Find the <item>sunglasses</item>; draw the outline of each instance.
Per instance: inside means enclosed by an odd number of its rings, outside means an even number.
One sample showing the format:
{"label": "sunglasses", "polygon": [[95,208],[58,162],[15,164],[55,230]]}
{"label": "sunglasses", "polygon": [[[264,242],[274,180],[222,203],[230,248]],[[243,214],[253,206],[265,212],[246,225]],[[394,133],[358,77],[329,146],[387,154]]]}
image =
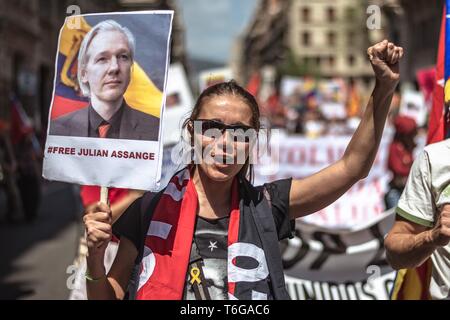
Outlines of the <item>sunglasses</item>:
{"label": "sunglasses", "polygon": [[244,134],[248,131],[247,130],[254,129],[253,127],[241,124],[228,125],[220,121],[209,119],[197,119],[192,121],[194,125],[194,129],[200,127],[202,135],[206,135],[207,131],[211,129],[215,129],[220,131],[222,136],[227,129],[233,138],[237,138],[238,141],[241,141],[240,137],[243,136],[245,142],[250,142],[250,137]]}

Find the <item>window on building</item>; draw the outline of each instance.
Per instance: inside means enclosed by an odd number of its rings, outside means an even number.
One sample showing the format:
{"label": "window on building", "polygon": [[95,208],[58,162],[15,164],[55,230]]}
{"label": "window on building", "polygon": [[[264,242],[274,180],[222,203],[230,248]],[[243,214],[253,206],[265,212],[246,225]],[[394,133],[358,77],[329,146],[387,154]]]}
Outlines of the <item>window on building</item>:
{"label": "window on building", "polygon": [[306,7],[303,7],[301,10],[301,21],[304,22],[310,22],[310,8]]}
{"label": "window on building", "polygon": [[348,65],[350,66],[354,66],[355,64],[355,59],[354,55],[349,55],[348,58]]}
{"label": "window on building", "polygon": [[302,35],[302,42],[303,46],[309,46],[311,43],[311,36],[309,32],[303,32]]}
{"label": "window on building", "polygon": [[356,11],[354,7],[347,7],[345,11],[345,17],[348,22],[350,21],[354,21],[356,17]]}
{"label": "window on building", "polygon": [[316,56],[318,57],[315,57],[315,65],[318,67],[320,67],[321,63],[322,60],[320,56]]}
{"label": "window on building", "polygon": [[309,65],[311,60],[310,57],[304,57],[303,60],[303,64],[307,66],[308,65]]}
{"label": "window on building", "polygon": [[335,58],[334,56],[330,56],[329,58],[328,56],[328,61],[329,67],[333,68],[335,65]]}
{"label": "window on building", "polygon": [[334,8],[332,7],[328,7],[327,10],[327,16],[328,22],[332,22],[336,21],[336,12]]}
{"label": "window on building", "polygon": [[332,31],[330,31],[329,33],[328,31],[327,38],[327,42],[329,46],[335,46],[336,44],[336,33]]}
{"label": "window on building", "polygon": [[353,31],[349,31],[347,35],[347,45],[349,46],[353,46],[355,41],[355,32]]}

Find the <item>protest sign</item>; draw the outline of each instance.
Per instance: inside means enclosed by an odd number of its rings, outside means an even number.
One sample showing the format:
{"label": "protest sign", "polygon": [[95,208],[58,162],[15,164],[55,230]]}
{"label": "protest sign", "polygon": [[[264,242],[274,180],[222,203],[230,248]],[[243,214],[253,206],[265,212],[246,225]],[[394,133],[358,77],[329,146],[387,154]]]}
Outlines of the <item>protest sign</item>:
{"label": "protest sign", "polygon": [[165,91],[169,61],[169,46],[173,15],[173,11],[141,11],[137,12],[89,14],[67,18],[60,32],[55,67],[54,93],[50,109],[48,134],[45,149],[43,176],[47,179],[87,185],[152,190],[158,187],[161,173],[162,147],[163,118],[165,99]]}

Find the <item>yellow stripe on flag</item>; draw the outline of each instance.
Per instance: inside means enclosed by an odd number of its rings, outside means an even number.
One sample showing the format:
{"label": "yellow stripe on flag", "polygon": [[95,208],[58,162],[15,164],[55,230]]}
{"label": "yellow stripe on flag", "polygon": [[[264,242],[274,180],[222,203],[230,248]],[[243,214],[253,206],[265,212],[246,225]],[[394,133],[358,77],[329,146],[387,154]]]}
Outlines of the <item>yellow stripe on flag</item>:
{"label": "yellow stripe on flag", "polygon": [[[59,52],[67,57],[68,55],[69,57],[75,46],[76,52],[78,52],[79,46],[84,37],[89,31],[91,27],[86,21],[83,17],[72,17],[67,19],[63,27],[60,40]],[[71,26],[78,26],[81,28],[74,28]],[[73,20],[78,19],[80,20]]]}
{"label": "yellow stripe on flag", "polygon": [[[431,272],[432,266],[431,259],[428,259],[422,266],[414,269],[402,269],[398,271],[395,281],[391,297],[392,300],[420,300],[424,298],[429,299],[431,298],[429,292],[429,285],[431,277]],[[425,279],[421,279],[418,269],[419,268],[425,269]]]}
{"label": "yellow stripe on flag", "polygon": [[[138,63],[135,61],[132,67],[131,80],[124,97],[128,105],[133,108],[160,118],[162,99],[163,101],[163,94],[155,85]],[[73,17],[67,19],[61,34],[59,51],[62,55],[66,56],[66,60],[60,74],[62,83],[71,88],[78,89],[78,84],[76,79],[71,78],[76,77],[76,73],[69,78],[69,69],[72,64],[77,58],[79,49],[82,41],[91,28],[92,28],[83,17]],[[73,28],[76,24],[77,28]]]}
{"label": "yellow stripe on flag", "polygon": [[133,65],[132,70],[131,81],[124,96],[127,103],[131,107],[138,110],[155,116],[160,118],[160,110],[163,97],[162,93],[153,83],[142,68],[135,62]]}

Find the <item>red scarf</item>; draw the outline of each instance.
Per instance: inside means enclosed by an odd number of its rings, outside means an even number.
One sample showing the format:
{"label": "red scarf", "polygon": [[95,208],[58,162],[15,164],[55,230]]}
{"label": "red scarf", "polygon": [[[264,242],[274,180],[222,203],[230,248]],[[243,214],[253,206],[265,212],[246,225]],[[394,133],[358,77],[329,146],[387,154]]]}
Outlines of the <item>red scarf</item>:
{"label": "red scarf", "polygon": [[[142,267],[136,299],[162,300],[180,300],[183,296],[193,237],[198,203],[198,197],[194,184],[190,178],[189,170],[183,170],[173,177],[161,197],[155,209],[145,242],[144,255],[142,261]],[[239,201],[239,196],[237,178],[232,183],[231,209],[228,233],[228,247],[238,241],[238,234],[240,222]],[[228,292],[234,298],[235,290],[235,283],[228,282]],[[228,263],[230,271],[230,263],[237,263],[229,258]]]}

